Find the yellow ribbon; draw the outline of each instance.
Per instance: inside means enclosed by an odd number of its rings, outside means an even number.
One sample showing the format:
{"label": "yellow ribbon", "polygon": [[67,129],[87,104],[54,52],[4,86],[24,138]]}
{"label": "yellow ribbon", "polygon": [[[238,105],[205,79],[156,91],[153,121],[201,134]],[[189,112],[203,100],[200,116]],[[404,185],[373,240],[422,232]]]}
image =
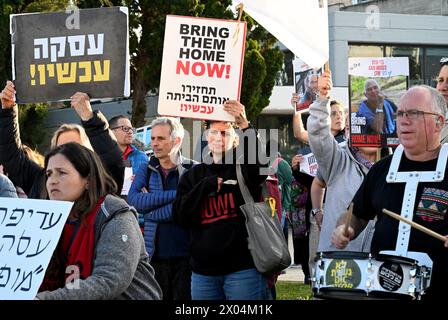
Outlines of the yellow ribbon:
{"label": "yellow ribbon", "polygon": [[269,205],[271,209],[272,213],[272,217],[276,216],[275,215],[276,209],[276,202],[275,198],[271,197],[265,198],[265,201],[268,202]]}

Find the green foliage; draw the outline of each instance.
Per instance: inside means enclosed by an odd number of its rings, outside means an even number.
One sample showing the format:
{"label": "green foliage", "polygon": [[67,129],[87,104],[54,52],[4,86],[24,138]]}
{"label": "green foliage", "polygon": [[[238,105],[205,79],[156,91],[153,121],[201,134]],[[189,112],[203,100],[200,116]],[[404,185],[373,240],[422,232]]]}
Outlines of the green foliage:
{"label": "green foliage", "polygon": [[275,46],[277,40],[271,35],[261,26],[256,23],[250,16],[243,14],[242,20],[245,20],[247,24],[247,34],[246,47],[242,85],[242,90],[241,101],[245,106],[248,119],[254,121],[260,113],[269,103],[269,99],[272,93],[273,88],[275,84],[276,77],[282,66],[284,59],[284,55],[279,48]]}
{"label": "green foliage", "polygon": [[45,120],[47,115],[47,104],[37,104],[19,105],[19,122],[21,137],[22,142],[32,147],[32,149],[39,148],[45,138],[46,134],[46,129],[44,125]]}

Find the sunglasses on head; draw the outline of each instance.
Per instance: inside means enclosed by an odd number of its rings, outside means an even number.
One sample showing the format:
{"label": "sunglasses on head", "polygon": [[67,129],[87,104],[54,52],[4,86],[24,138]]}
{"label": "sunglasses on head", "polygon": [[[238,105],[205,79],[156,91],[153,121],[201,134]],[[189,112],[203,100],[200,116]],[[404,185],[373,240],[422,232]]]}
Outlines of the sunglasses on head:
{"label": "sunglasses on head", "polygon": [[448,65],[448,57],[443,57],[442,59],[441,57],[440,64],[441,66]]}

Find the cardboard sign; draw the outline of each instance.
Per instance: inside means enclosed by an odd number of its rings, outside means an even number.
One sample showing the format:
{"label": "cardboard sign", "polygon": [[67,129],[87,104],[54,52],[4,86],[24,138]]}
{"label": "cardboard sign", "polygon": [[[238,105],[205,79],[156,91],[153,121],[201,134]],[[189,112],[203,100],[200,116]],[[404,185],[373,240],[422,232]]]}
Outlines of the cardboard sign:
{"label": "cardboard sign", "polygon": [[369,146],[378,147],[395,146],[399,144],[398,138],[396,132],[396,113],[399,100],[408,88],[409,62],[407,57],[399,57],[395,58],[349,58],[349,80],[350,138],[352,146]]}
{"label": "cardboard sign", "polygon": [[[128,97],[130,93],[130,75],[128,29],[128,10],[125,6],[108,8],[86,9],[73,12],[41,13],[10,15],[10,29],[12,49],[12,72],[17,94],[16,98],[18,103],[32,103],[65,100],[69,100],[72,95],[77,92],[85,92],[92,98]],[[79,14],[79,26],[70,24],[71,19],[76,18],[75,14]]]}
{"label": "cardboard sign", "polygon": [[42,282],[51,257],[57,245],[64,226],[73,204],[73,202],[9,198],[0,198],[0,300],[33,300]]}
{"label": "cardboard sign", "polygon": [[242,22],[215,19],[186,17],[168,15],[166,19],[166,25],[160,85],[159,92],[158,113],[162,115],[189,118],[225,121],[234,121],[233,117],[223,109],[223,103],[230,99],[239,101],[240,93],[246,31],[246,24]]}

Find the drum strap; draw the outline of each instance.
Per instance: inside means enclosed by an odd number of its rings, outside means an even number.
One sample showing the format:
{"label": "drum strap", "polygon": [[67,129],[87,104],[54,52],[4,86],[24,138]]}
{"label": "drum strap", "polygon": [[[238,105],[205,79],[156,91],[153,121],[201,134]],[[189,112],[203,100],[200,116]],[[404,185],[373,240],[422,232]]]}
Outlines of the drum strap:
{"label": "drum strap", "polygon": [[[435,171],[425,171],[419,172],[415,171],[409,172],[398,172],[399,164],[400,164],[404,149],[401,143],[395,150],[386,180],[389,183],[406,183],[401,212],[401,216],[413,221],[414,208],[417,190],[419,182],[439,182],[443,180],[448,157],[448,144],[443,144],[440,152],[438,158],[437,166]],[[395,252],[401,256],[407,256],[411,226],[405,223],[400,221],[397,242]]]}

